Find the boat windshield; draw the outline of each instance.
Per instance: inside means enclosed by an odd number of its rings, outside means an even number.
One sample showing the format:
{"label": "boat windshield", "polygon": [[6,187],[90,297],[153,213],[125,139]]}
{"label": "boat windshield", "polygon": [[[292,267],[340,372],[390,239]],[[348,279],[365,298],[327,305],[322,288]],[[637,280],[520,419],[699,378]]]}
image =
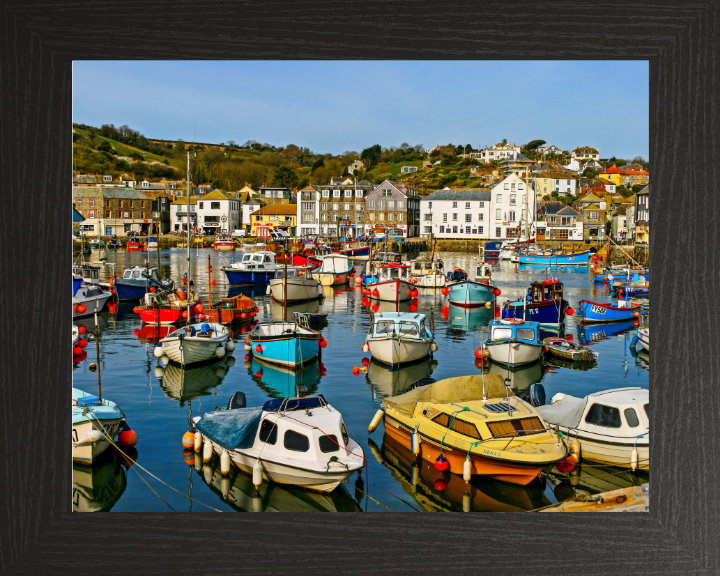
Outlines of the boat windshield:
{"label": "boat windshield", "polygon": [[395,321],[378,321],[376,325],[375,332],[377,334],[389,334],[394,332]]}
{"label": "boat windshield", "polygon": [[402,334],[411,335],[415,336],[418,335],[418,328],[417,324],[409,322],[403,321],[399,323],[399,333]]}
{"label": "boat windshield", "polygon": [[512,329],[508,328],[493,328],[492,337],[493,339],[498,340],[504,339],[512,337]]}
{"label": "boat windshield", "polygon": [[250,253],[243,255],[242,262],[248,262],[252,259],[253,255]]}
{"label": "boat windshield", "polygon": [[517,338],[525,340],[535,341],[535,330],[530,328],[519,328],[517,331]]}

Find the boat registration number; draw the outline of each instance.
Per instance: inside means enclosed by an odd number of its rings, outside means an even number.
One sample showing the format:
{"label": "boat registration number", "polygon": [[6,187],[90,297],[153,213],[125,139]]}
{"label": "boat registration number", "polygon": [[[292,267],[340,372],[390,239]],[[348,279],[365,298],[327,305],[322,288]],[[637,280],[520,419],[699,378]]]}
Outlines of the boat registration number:
{"label": "boat registration number", "polygon": [[591,311],[601,315],[603,315],[606,313],[606,309],[603,307],[595,305],[591,305],[590,310],[591,308]]}

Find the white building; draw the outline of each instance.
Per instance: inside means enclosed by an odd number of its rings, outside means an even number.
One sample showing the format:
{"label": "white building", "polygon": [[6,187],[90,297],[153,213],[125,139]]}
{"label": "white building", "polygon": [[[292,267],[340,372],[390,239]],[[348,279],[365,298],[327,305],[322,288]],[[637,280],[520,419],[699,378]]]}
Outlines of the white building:
{"label": "white building", "polygon": [[[191,227],[205,234],[214,235],[220,233],[228,233],[241,227],[241,202],[230,194],[219,190],[215,190],[205,195],[190,197],[190,212],[189,216]],[[170,220],[171,230],[177,232],[185,230],[188,219],[186,212],[187,198],[180,198],[171,204],[170,211]]]}
{"label": "white building", "polygon": [[504,143],[498,143],[490,147],[486,147],[478,152],[469,153],[469,156],[482,163],[487,163],[493,161],[498,161],[507,158],[517,157],[520,153],[521,147],[514,144]]}
{"label": "white building", "polygon": [[526,204],[528,195],[525,182],[513,173],[490,190],[472,189],[440,190],[420,200],[420,235],[427,236],[431,234],[437,238],[460,239],[499,239],[525,237],[525,222],[528,221],[528,232],[532,235],[535,211],[534,194],[531,194],[530,205]]}
{"label": "white building", "polygon": [[307,186],[298,192],[297,203],[297,236],[320,235],[320,215],[321,191],[311,186]]}
{"label": "white building", "polygon": [[585,146],[576,148],[571,154],[571,159],[576,159],[580,161],[591,159],[598,161],[600,158],[599,151],[600,150]]}
{"label": "white building", "polygon": [[556,154],[562,154],[563,151],[555,145],[542,145],[537,147],[537,152],[545,155],[553,153]]}
{"label": "white building", "polygon": [[265,204],[256,199],[251,199],[246,202],[242,204],[242,225],[249,234],[252,224],[252,214],[256,212],[261,209]]}

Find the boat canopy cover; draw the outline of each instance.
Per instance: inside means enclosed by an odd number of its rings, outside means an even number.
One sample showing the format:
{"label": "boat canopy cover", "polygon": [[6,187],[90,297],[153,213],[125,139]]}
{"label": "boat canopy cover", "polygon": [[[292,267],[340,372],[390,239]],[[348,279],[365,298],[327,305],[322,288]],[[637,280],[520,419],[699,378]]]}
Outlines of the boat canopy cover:
{"label": "boat canopy cover", "polygon": [[[413,416],[416,403],[433,403],[440,404],[465,402],[483,399],[483,388],[487,399],[506,397],[506,390],[502,376],[495,374],[486,374],[456,377],[442,380],[430,385],[417,388],[400,395],[384,399],[382,406],[391,407],[408,416]],[[510,391],[511,397],[514,392]]]}
{"label": "boat canopy cover", "polygon": [[262,407],[250,407],[237,409],[212,412],[205,414],[198,422],[196,426],[201,433],[228,450],[249,448],[253,445],[262,414]]}
{"label": "boat canopy cover", "polygon": [[584,410],[587,403],[588,397],[579,398],[567,395],[556,403],[537,407],[537,411],[547,423],[561,426],[573,429],[578,427],[581,421]]}

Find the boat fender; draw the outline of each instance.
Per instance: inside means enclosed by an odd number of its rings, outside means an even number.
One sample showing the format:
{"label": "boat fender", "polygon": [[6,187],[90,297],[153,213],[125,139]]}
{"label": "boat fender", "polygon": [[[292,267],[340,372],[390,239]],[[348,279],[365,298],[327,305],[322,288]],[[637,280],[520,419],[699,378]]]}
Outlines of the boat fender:
{"label": "boat fender", "polygon": [[215,355],[219,358],[223,358],[221,357],[225,356],[225,349],[220,343],[217,348],[215,350]]}
{"label": "boat fender", "polygon": [[196,430],[194,436],[194,451],[198,454],[201,450],[202,444],[203,444],[201,432]]}
{"label": "boat fender", "polygon": [[271,292],[271,287],[268,283],[268,286],[266,288],[266,295],[269,295]]}
{"label": "boat fender", "polygon": [[258,459],[253,467],[253,471],[252,475],[253,483],[256,489],[258,489],[262,483],[263,479],[263,468],[262,464],[259,459]]}
{"label": "boat fender", "polygon": [[580,463],[581,453],[581,442],[576,438],[570,442],[569,450],[570,454],[574,456],[576,463]]}
{"label": "boat fender", "polygon": [[158,342],[158,344],[154,349],[153,353],[156,358],[161,358],[164,354],[162,346]]}
{"label": "boat fender", "polygon": [[421,439],[418,431],[416,426],[412,434],[411,441],[412,450],[414,455],[419,455],[421,448]]}
{"label": "boat fender", "polygon": [[76,443],[77,446],[81,446],[95,443],[102,439],[102,433],[98,430],[91,430],[82,438]]}
{"label": "boat fender", "polygon": [[231,461],[229,454],[227,450],[223,450],[220,459],[220,468],[222,476],[226,476],[229,474]]}
{"label": "boat fender", "polygon": [[419,481],[420,469],[417,463],[418,462],[413,462],[411,469],[412,471],[412,485],[415,489]]}
{"label": "boat fender", "polygon": [[637,469],[638,465],[638,452],[636,447],[634,445],[631,455],[631,468],[633,472]]}
{"label": "boat fender", "polygon": [[368,432],[371,433],[376,429],[383,417],[385,412],[384,408],[381,407],[376,413],[373,418],[368,428]]}
{"label": "boat fender", "polygon": [[469,483],[472,477],[472,462],[470,458],[470,454],[468,453],[463,465],[463,480],[467,483]]}
{"label": "boat fender", "polygon": [[195,456],[194,468],[198,474],[202,471],[202,457],[200,453],[196,453]]}
{"label": "boat fender", "polygon": [[164,376],[165,370],[162,366],[157,366],[154,370],[154,374],[156,378],[160,379]]}
{"label": "boat fender", "polygon": [[431,352],[436,352],[439,348],[439,347],[436,342],[432,342],[431,346],[430,347]]}
{"label": "boat fender", "polygon": [[206,483],[206,484],[210,485],[212,481],[213,473],[213,468],[209,465],[205,465],[202,470],[203,472],[203,476]]}
{"label": "boat fender", "polygon": [[212,444],[209,439],[205,439],[203,447],[203,463],[207,463],[211,461],[213,453],[213,449]]}
{"label": "boat fender", "polygon": [[236,346],[235,347],[235,343],[231,340],[230,339],[226,342],[225,346],[226,350],[230,352],[234,351]]}
{"label": "boat fender", "polygon": [[230,490],[231,486],[230,477],[224,476],[221,480],[220,487],[223,500],[227,500]]}
{"label": "boat fender", "polygon": [[463,495],[463,499],[462,503],[463,507],[463,512],[469,512],[472,510],[471,505],[471,496],[469,492],[465,491]]}

